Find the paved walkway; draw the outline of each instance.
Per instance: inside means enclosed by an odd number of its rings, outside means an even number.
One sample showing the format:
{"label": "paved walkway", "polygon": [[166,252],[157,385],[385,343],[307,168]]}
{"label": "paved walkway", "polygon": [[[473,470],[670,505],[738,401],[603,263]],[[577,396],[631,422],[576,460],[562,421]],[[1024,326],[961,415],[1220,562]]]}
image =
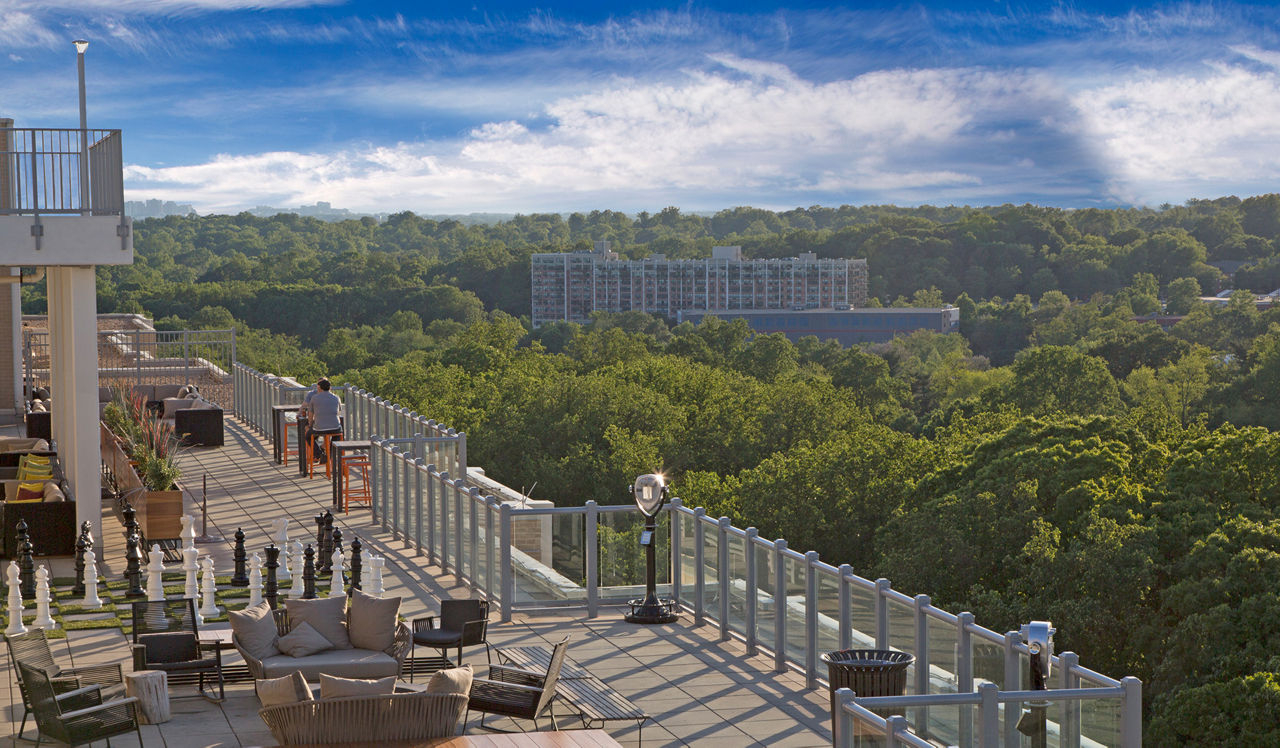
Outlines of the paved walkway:
{"label": "paved walkway", "polygon": [[[490,623],[489,640],[494,646],[548,644],[570,635],[569,656],[654,717],[643,729],[644,746],[830,746],[829,711],[826,691],[808,691],[799,674],[771,672],[772,659],[747,656],[742,644],[719,641],[717,628],[684,625],[642,626],[624,623],[620,609],[603,608],[598,618],[588,619],[584,610],[516,615],[511,623]],[[330,506],[330,486],[323,474],[313,479],[298,477],[296,465],[280,466],[272,461],[270,445],[236,419],[227,418],[225,447],[187,449],[180,459],[198,532],[201,488],[206,475],[209,533],[228,540],[200,547],[212,555],[221,574],[231,570],[231,537],[241,527],[250,552],[266,546],[274,518],[289,517],[292,538],[314,534],[314,516]],[[155,748],[191,748],[275,744],[257,716],[258,703],[250,683],[227,687],[227,701],[217,706],[197,697],[173,700],[173,720],[162,725],[144,727],[144,743]],[[469,590],[372,523],[369,509],[362,508],[338,519],[347,546],[356,534],[369,551],[387,557],[386,595],[403,597],[401,612],[406,619],[438,612],[440,598],[470,596]],[[128,646],[120,631],[73,631],[65,644],[58,642],[54,651],[80,663],[127,660]],[[122,529],[104,508],[106,543],[104,576],[119,576],[123,568]],[[6,653],[4,665],[12,690],[0,690],[11,706],[0,716],[3,735],[16,733],[22,709]],[[632,724],[610,723],[605,729],[624,745],[637,745],[637,730]],[[466,660],[483,671],[484,651],[482,647],[468,650]],[[70,559],[57,559],[51,568],[55,575],[72,575]],[[577,719],[560,718],[561,727],[578,727]],[[128,746],[137,740],[121,736],[112,745]],[[194,687],[178,688],[174,695],[194,694]],[[34,738],[34,727],[29,719],[26,734]],[[233,651],[223,657],[239,660]]]}

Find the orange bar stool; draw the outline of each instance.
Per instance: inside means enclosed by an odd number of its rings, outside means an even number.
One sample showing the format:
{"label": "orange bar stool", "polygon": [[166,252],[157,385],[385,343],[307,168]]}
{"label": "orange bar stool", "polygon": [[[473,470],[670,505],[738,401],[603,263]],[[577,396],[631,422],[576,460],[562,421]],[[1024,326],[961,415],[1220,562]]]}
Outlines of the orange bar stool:
{"label": "orange bar stool", "polygon": [[288,465],[288,460],[290,455],[299,456],[296,442],[290,438],[290,431],[298,429],[298,423],[295,421],[284,420],[282,430],[283,450],[282,448],[283,464]]}
{"label": "orange bar stool", "polygon": [[324,438],[323,453],[326,457],[325,462],[325,474],[328,479],[332,477],[331,466],[332,460],[327,458],[333,453],[331,447],[334,440],[342,440],[344,435],[340,432],[316,433],[313,438],[305,440],[306,444],[307,473],[309,477],[316,477],[313,469],[316,459],[314,452],[314,444],[315,438]]}
{"label": "orange bar stool", "polygon": [[[359,453],[345,456],[342,461],[342,469],[344,485],[343,492],[343,514],[349,513],[349,507],[353,504],[363,504],[372,507],[372,496],[370,482],[370,463],[367,455]],[[354,487],[351,478],[353,472],[359,474],[359,487]]]}

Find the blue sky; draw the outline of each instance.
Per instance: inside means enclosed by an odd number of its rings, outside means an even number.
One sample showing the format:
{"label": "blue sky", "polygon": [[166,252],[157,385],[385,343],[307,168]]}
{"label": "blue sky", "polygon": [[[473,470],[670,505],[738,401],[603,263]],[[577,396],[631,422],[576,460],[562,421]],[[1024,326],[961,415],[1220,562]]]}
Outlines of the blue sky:
{"label": "blue sky", "polygon": [[1280,9],[1265,5],[957,2],[828,4],[743,2],[612,5],[579,1],[542,5],[509,3],[313,2],[306,0],[0,0],[0,113],[25,126],[74,126],[77,119],[74,38],[86,37],[90,126],[124,129],[127,197],[192,203],[202,212],[327,202],[357,211],[437,213],[687,209],[707,211],[744,204],[778,209],[819,204],[988,204],[1033,202],[1067,207],[1143,205],[1280,189]]}

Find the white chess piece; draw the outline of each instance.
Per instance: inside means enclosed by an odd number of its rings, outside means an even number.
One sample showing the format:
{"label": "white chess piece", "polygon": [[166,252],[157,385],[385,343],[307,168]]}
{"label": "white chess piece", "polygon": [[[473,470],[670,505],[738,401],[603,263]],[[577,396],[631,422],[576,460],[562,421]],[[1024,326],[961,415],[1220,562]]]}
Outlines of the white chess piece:
{"label": "white chess piece", "polygon": [[329,597],[342,597],[346,596],[344,580],[345,560],[343,552],[335,549],[331,556],[331,584],[329,593]]}
{"label": "white chess piece", "polygon": [[183,550],[195,548],[194,516],[190,515],[183,515],[180,519],[182,526],[180,534]]}
{"label": "white chess piece", "polygon": [[262,576],[262,560],[258,553],[255,552],[250,555],[249,561],[250,565],[249,582],[249,586],[250,596],[248,606],[251,607],[261,602],[262,600],[263,581]]}
{"label": "white chess piece", "polygon": [[[275,519],[276,531],[273,537],[275,546],[281,549],[279,566],[277,570],[277,581],[290,581],[292,575],[289,565],[291,556],[288,535],[288,518]],[[294,563],[298,563],[295,558]]]}
{"label": "white chess piece", "polygon": [[198,582],[197,578],[198,568],[198,550],[193,547],[183,549],[183,567],[185,574],[185,585],[183,598],[198,600]]}
{"label": "white chess piece", "polygon": [[87,549],[84,556],[85,569],[84,573],[85,587],[85,594],[83,602],[84,607],[88,609],[98,609],[103,606],[98,591],[98,581],[99,577],[96,562],[96,555],[92,549]]}
{"label": "white chess piece", "polygon": [[[289,599],[301,599],[305,591],[305,587],[303,577],[300,569],[292,576],[293,584],[288,594]],[[293,557],[295,560],[295,564],[299,564],[303,553],[303,544],[299,541],[292,542],[293,552]]]}
{"label": "white chess piece", "polygon": [[163,601],[165,597],[163,586],[163,575],[164,569],[162,553],[158,544],[153,544],[150,554],[150,561],[147,567],[147,601]]}
{"label": "white chess piece", "polygon": [[35,571],[37,613],[32,625],[36,628],[52,629],[57,627],[56,621],[52,618],[50,607],[52,600],[50,588],[50,575],[46,566],[42,565]]}
{"label": "white chess piece", "polygon": [[24,609],[20,587],[20,570],[16,561],[11,562],[6,572],[8,587],[7,609],[8,613],[8,625],[5,631],[5,635],[13,635],[25,633],[27,629],[22,620]]}
{"label": "white chess piece", "polygon": [[371,577],[369,594],[374,597],[378,598],[382,598],[385,592],[383,574],[385,566],[385,558],[381,556],[371,556],[369,560],[371,571]]}
{"label": "white chess piece", "polygon": [[202,560],[202,604],[198,612],[203,623],[204,618],[216,616],[220,613],[215,600],[216,582],[213,568],[214,564],[211,557],[205,556]]}

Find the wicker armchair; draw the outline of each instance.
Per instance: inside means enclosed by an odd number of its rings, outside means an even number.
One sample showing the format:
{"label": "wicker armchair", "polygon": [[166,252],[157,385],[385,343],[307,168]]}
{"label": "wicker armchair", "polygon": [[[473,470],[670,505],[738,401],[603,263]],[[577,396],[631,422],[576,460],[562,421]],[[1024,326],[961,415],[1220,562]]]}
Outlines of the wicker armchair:
{"label": "wicker armchair", "polygon": [[[199,673],[198,694],[217,702],[226,698],[220,651],[215,643],[200,644],[198,636],[198,626],[194,600],[189,598],[134,602],[132,608],[132,650],[135,670],[161,670],[172,673]],[[206,675],[216,678],[219,690],[216,698],[205,692],[204,682]]]}
{"label": "wicker armchair", "polygon": [[311,700],[262,708],[258,713],[270,730],[275,740],[283,745],[308,744],[376,743],[405,740],[420,740],[458,735],[459,722],[467,706],[467,695],[417,692],[375,696],[364,696]]}
{"label": "wicker armchair", "polygon": [[56,693],[48,671],[19,662],[18,667],[25,691],[29,693],[38,731],[37,746],[45,736],[68,744],[72,747],[132,731],[137,733],[139,746],[143,745],[137,714],[136,697],[103,701],[100,686],[92,685],[61,694]]}
{"label": "wicker armchair", "polygon": [[489,665],[489,679],[473,679],[469,700],[467,718],[472,710],[481,712],[480,727],[488,729],[484,724],[484,714],[494,714],[514,718],[531,719],[538,730],[538,719],[545,710],[549,713],[552,729],[556,729],[553,701],[556,694],[556,686],[569,639],[566,635],[553,649],[547,671],[540,672],[504,665]]}
{"label": "wicker armchair", "polygon": [[[393,644],[382,652],[395,659],[397,678],[403,670],[404,662],[410,652],[413,645],[412,633],[407,625],[400,621],[397,625]],[[239,641],[233,635],[233,644],[244,660],[248,670],[253,678],[258,679],[275,676],[277,674],[268,675],[265,671],[262,662],[244,650]],[[291,631],[287,610],[282,607],[273,611],[278,634],[283,637]],[[325,669],[329,674],[346,678],[338,665]],[[295,658],[294,664],[303,665],[308,658]],[[351,677],[369,677],[365,674]]]}
{"label": "wicker armchair", "polygon": [[40,670],[47,674],[55,692],[60,694],[91,685],[102,686],[101,694],[107,697],[122,695],[124,691],[122,667],[117,663],[70,668],[61,668],[55,661],[44,630],[34,629],[23,634],[9,635],[5,637],[10,658],[16,674],[23,702],[24,714],[18,737],[22,735],[28,715],[32,710],[32,701],[18,665],[22,663]]}

